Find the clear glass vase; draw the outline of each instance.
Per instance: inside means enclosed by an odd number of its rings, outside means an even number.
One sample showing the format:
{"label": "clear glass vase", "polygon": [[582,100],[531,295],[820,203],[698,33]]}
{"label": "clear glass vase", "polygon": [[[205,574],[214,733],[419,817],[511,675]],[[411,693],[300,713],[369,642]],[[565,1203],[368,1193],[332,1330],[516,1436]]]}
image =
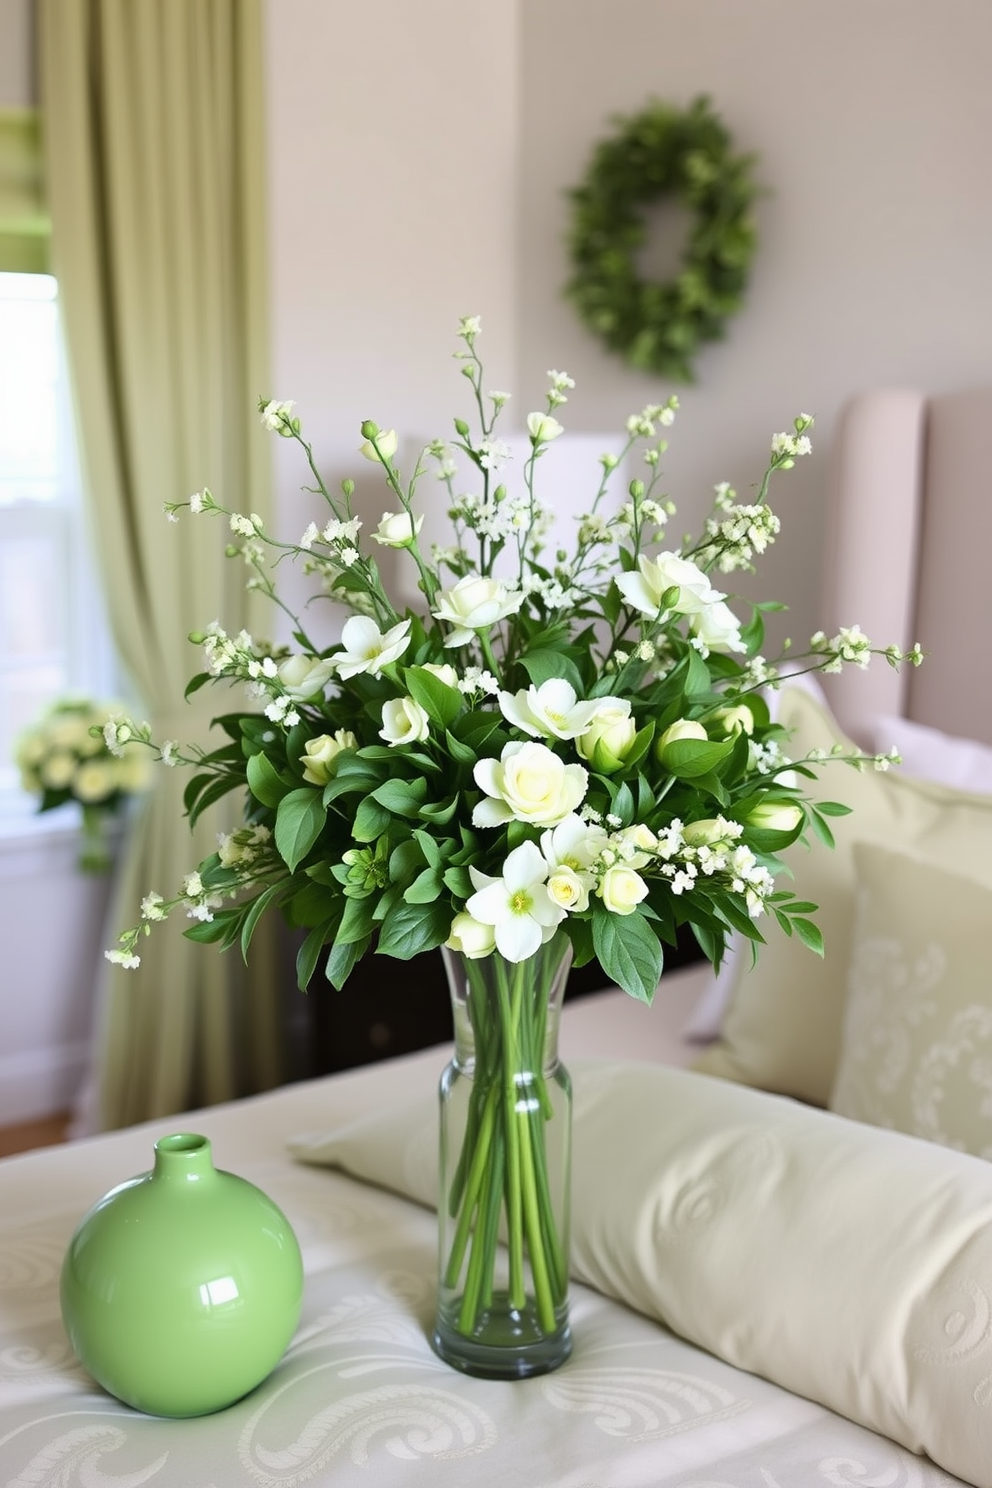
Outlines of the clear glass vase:
{"label": "clear glass vase", "polygon": [[521,1378],[554,1370],[569,1356],[568,1285],[570,1189],[571,1084],[557,1054],[560,1011],[572,952],[568,939],[560,931],[533,956],[516,964],[495,953],[475,960],[446,949],[444,953],[454,1012],[455,1054],[442,1076],[440,1088],[439,1297],[433,1344],[440,1357],[463,1372],[489,1378]]}

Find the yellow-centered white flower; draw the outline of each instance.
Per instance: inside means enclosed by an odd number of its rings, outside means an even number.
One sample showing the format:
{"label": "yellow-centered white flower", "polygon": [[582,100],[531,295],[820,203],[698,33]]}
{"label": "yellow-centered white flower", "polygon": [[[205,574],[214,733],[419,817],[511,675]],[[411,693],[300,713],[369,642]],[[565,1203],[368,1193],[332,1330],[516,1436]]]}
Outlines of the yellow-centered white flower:
{"label": "yellow-centered white flower", "polygon": [[436,598],[436,608],[432,611],[433,617],[454,627],[443,643],[448,647],[464,645],[473,639],[474,632],[488,629],[501,620],[518,611],[523,601],[523,592],[509,589],[501,580],[483,576],[467,575],[449,589],[440,591]]}
{"label": "yellow-centered white flower", "polygon": [[581,765],[566,764],[545,745],[534,742],[511,742],[504,747],[499,760],[484,758],[476,762],[473,772],[476,782],[487,796],[474,807],[472,821],[476,827],[495,826],[513,819],[537,825],[554,826],[575,810],[584,798],[589,776]]}
{"label": "yellow-centered white flower", "polygon": [[426,740],[429,735],[429,717],[424,708],[409,696],[385,701],[382,706],[382,727],[378,733],[391,747]]}
{"label": "yellow-centered white flower", "polygon": [[382,634],[374,620],[365,616],[353,616],[345,623],[342,633],[342,649],[331,658],[331,663],[342,678],[349,678],[364,672],[375,676],[380,675],[383,667],[397,660],[404,652],[409,644],[410,620],[405,619]]}
{"label": "yellow-centered white flower", "polygon": [[584,733],[604,706],[603,699],[578,701],[574,690],[568,682],[562,679],[550,679],[538,686],[532,685],[515,693],[501,692],[498,698],[500,709],[509,722],[533,737],[573,739]]}
{"label": "yellow-centered white flower", "polygon": [[493,928],[496,950],[510,962],[519,962],[535,954],[542,944],[553,936],[566,911],[550,897],[547,887],[548,867],[534,842],[525,842],[509,853],[503,864],[502,877],[492,878],[471,866],[469,870],[476,891],[466,902],[466,911],[475,919]]}

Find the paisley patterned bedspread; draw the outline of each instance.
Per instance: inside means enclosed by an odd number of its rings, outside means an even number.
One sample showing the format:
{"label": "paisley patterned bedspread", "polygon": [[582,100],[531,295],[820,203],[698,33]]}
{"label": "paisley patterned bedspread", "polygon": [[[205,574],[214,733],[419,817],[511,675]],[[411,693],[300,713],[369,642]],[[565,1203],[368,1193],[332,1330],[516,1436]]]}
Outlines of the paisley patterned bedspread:
{"label": "paisley patterned bedspread", "polygon": [[[571,1294],[575,1354],[553,1375],[513,1384],[466,1379],[439,1363],[428,1342],[434,1300],[435,1216],[413,1204],[334,1172],[295,1164],[286,1153],[287,1139],[411,1096],[436,1080],[447,1051],[437,1049],[250,1100],[0,1162],[0,1485],[9,1488],[214,1488],[370,1484],[380,1488],[646,1488],[811,1488],[815,1485],[854,1485],[860,1488],[934,1488],[959,1481],[889,1441],[696,1349],[642,1316],[576,1284]],[[59,1317],[58,1276],[65,1245],[82,1212],[114,1183],[151,1166],[151,1144],[166,1132],[186,1129],[210,1136],[217,1164],[248,1177],[272,1195],[296,1227],[306,1266],[306,1290],[301,1327],[281,1364],[263,1385],[231,1409],[197,1420],[167,1421],[141,1416],[105,1395],[73,1359]],[[595,1053],[577,1020],[565,1051]]]}

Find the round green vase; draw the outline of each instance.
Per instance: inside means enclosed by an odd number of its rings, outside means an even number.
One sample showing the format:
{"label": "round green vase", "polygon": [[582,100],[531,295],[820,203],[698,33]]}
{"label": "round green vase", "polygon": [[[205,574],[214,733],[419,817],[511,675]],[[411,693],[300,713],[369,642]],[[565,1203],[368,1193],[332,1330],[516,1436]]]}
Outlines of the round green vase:
{"label": "round green vase", "polygon": [[229,1406],[259,1384],[279,1362],[296,1329],[302,1304],[303,1274],[299,1245],[288,1221],[276,1205],[254,1184],[214,1167],[209,1139],[196,1134],[177,1134],[156,1142],[154,1168],[112,1189],[83,1217],[68,1247],[61,1274],[62,1315],[73,1349],[99,1384],[123,1402],[149,1414],[172,1417],[200,1416]]}

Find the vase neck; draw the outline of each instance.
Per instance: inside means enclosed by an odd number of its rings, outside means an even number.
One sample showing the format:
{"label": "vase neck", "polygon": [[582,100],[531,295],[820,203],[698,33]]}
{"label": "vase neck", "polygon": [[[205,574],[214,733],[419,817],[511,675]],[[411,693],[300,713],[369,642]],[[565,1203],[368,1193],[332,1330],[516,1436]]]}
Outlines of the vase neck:
{"label": "vase neck", "polygon": [[571,943],[560,933],[525,960],[514,964],[495,952],[485,957],[473,959],[445,948],[444,957],[452,1001],[456,1064],[467,1073],[477,1073],[480,1065],[492,1063],[499,1050],[501,1059],[512,1044],[514,1062],[549,1075],[558,1064],[557,1044],[561,1008],[572,952]]}
{"label": "vase neck", "polygon": [[215,1174],[210,1140],[202,1135],[191,1133],[180,1133],[161,1138],[155,1145],[154,1176],[171,1182],[188,1183],[202,1182]]}

